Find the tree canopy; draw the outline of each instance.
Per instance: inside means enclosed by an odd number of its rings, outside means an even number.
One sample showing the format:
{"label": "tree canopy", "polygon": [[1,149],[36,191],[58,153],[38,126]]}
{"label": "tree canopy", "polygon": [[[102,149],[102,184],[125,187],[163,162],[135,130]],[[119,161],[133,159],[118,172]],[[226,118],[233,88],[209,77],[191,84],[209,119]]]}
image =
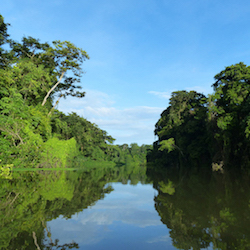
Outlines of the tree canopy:
{"label": "tree canopy", "polygon": [[196,159],[196,165],[201,161],[211,161],[211,166],[212,163],[225,165],[233,159],[237,161],[239,160],[247,162],[249,160],[250,144],[249,138],[250,132],[250,97],[250,66],[247,66],[243,62],[227,67],[214,77],[215,81],[212,85],[214,92],[207,97],[203,94],[192,91],[177,91],[172,93],[169,107],[161,113],[161,117],[155,126],[155,134],[159,138],[154,144],[154,150],[148,154],[148,159],[160,160],[163,162],[170,162],[179,157],[184,160],[192,160]]}

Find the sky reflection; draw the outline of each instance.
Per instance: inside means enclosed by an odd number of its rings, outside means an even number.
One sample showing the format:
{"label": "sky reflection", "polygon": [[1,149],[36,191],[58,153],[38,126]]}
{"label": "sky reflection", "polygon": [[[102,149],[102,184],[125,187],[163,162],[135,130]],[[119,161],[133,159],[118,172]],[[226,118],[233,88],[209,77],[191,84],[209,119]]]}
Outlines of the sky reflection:
{"label": "sky reflection", "polygon": [[167,249],[175,249],[171,244],[171,239],[169,236],[169,231],[166,226],[162,224],[159,216],[154,207],[154,197],[157,191],[153,189],[152,185],[145,185],[139,184],[135,186],[131,185],[124,185],[120,183],[112,183],[113,191],[105,196],[104,200],[99,200],[97,203],[77,214],[73,215],[71,219],[65,219],[61,217],[48,223],[48,225],[51,230],[53,240],[59,239],[60,244],[69,243],[73,241],[79,244],[80,249]]}

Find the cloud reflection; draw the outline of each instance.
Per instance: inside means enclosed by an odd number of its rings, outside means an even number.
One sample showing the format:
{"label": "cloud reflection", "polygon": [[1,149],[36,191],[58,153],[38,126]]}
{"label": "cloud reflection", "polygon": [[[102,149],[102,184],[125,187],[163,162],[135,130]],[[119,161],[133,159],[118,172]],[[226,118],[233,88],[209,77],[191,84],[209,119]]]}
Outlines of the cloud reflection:
{"label": "cloud reflection", "polygon": [[[69,220],[67,220],[61,217],[48,223],[51,229],[53,238],[58,238],[61,244],[74,241],[81,245],[92,244],[96,244],[102,240],[107,238],[114,237],[121,228],[126,228],[132,235],[134,231],[150,229],[153,227],[163,226],[160,218],[154,208],[154,200],[155,191],[151,185],[146,185],[138,184],[137,186],[123,185],[120,183],[112,184],[114,191],[106,196],[103,200],[99,200],[95,205],[90,207],[75,215]],[[154,242],[156,240],[154,235],[152,239],[148,238],[148,243]]]}

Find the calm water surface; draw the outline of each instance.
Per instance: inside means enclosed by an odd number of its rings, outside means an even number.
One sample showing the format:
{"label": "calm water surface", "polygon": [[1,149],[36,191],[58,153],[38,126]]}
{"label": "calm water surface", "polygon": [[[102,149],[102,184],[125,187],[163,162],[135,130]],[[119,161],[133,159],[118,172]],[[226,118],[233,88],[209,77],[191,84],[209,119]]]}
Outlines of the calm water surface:
{"label": "calm water surface", "polygon": [[161,222],[161,219],[154,207],[154,197],[157,193],[150,184],[144,184],[139,183],[135,185],[116,183],[108,184],[115,190],[107,194],[103,200],[99,200],[96,204],[72,216],[72,219],[66,219],[62,216],[49,222],[48,226],[51,230],[53,242],[57,238],[61,244],[68,243],[75,240],[79,245],[80,249],[173,249],[169,235],[169,231],[165,225]]}
{"label": "calm water surface", "polygon": [[106,166],[101,168],[77,171],[52,171],[14,172],[7,178],[0,178],[0,249],[21,250],[87,249],[246,249],[250,249],[250,179],[248,175],[236,176],[226,173],[222,174],[200,171],[195,171],[182,174],[174,171],[157,172],[154,167],[148,168],[140,166]]}

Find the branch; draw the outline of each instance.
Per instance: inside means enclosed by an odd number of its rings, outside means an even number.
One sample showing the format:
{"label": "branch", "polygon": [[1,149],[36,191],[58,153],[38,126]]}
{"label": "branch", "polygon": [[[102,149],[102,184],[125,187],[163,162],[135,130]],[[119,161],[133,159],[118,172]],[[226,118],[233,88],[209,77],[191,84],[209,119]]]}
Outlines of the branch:
{"label": "branch", "polygon": [[35,233],[33,230],[33,234],[31,235],[33,235],[34,243],[36,246],[38,250],[42,250],[41,249],[38,244],[37,242],[37,238]]}
{"label": "branch", "polygon": [[185,158],[185,157],[182,151],[177,145],[173,145],[174,147],[178,149],[184,158]]}
{"label": "branch", "polygon": [[11,205],[12,205],[19,195],[19,194],[18,192],[10,204]]}
{"label": "branch", "polygon": [[19,132],[14,133],[16,132],[13,132],[10,130],[6,128],[0,127],[0,131],[6,132],[13,137],[12,138],[12,140],[14,136],[14,138],[18,138],[19,139],[21,144],[25,144],[24,143],[22,139],[18,133]]}
{"label": "branch", "polygon": [[62,95],[60,95],[60,96],[53,107],[52,108],[48,114],[48,116],[50,116],[52,112],[58,104],[60,99],[64,96]]}
{"label": "branch", "polygon": [[47,233],[47,237],[48,236],[50,240],[50,244],[53,246],[54,245],[51,237],[51,234],[47,228],[47,224],[46,226],[43,220],[42,223],[42,224],[45,229]]}
{"label": "branch", "polygon": [[48,92],[43,101],[42,105],[43,107],[46,102],[48,98],[51,93],[58,85],[61,81],[65,73],[65,71],[63,72],[62,73],[58,81]]}

